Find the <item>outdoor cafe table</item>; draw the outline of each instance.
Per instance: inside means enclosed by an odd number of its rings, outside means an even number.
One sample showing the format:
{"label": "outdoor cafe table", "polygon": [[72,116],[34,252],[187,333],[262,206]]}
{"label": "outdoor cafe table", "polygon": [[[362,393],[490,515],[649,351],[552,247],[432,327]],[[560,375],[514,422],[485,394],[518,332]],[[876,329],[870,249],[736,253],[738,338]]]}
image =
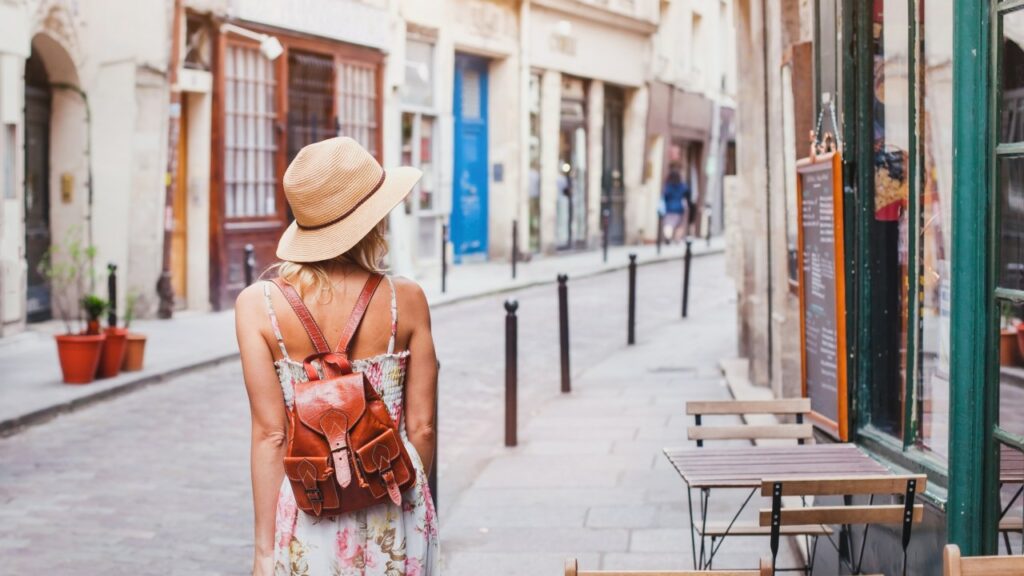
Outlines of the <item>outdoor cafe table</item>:
{"label": "outdoor cafe table", "polygon": [[[852,444],[846,443],[823,443],[783,446],[751,446],[683,448],[665,448],[664,452],[687,486],[694,568],[700,569],[709,565],[722,541],[729,534],[742,511],[766,478],[801,478],[857,476],[892,474],[889,470]],[[705,535],[707,531],[707,514],[710,491],[714,488],[749,489],[749,494],[723,532],[715,535],[721,539],[716,547],[712,539],[711,547],[705,550]],[[692,493],[696,489],[700,490],[700,515],[701,529],[700,564],[698,564]]]}

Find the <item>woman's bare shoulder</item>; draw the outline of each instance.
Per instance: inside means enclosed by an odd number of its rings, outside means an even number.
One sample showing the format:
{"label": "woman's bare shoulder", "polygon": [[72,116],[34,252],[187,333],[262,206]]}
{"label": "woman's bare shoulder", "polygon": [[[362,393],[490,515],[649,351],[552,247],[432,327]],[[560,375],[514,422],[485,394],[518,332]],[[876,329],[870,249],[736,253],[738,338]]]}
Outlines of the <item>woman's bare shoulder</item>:
{"label": "woman's bare shoulder", "polygon": [[402,276],[393,276],[392,281],[395,287],[396,294],[399,310],[401,314],[414,317],[429,317],[429,305],[425,294],[422,288],[417,282]]}

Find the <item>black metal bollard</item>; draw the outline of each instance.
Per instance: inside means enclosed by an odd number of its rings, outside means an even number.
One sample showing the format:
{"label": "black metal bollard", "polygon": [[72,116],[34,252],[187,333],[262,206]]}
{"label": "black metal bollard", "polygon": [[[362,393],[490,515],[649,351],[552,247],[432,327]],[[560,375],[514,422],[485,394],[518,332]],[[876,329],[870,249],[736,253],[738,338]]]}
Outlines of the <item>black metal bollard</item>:
{"label": "black metal bollard", "polygon": [[602,240],[603,262],[607,264],[608,258],[609,236],[610,213],[608,209],[604,208],[602,211]]}
{"label": "black metal bollard", "polygon": [[629,256],[630,261],[628,270],[629,276],[628,307],[627,345],[631,345],[635,344],[635,328],[636,272],[637,268],[636,259],[636,254],[631,253]]}
{"label": "black metal bollard", "polygon": [[567,275],[563,274],[557,275],[558,287],[559,315],[561,382],[561,391],[568,394],[571,390],[570,369],[569,332]]}
{"label": "black metal bollard", "polygon": [[518,220],[512,220],[512,232],[511,255],[511,270],[512,280],[516,279],[516,268],[518,257]]}
{"label": "black metal bollard", "polygon": [[447,252],[448,236],[449,232],[447,223],[442,223],[441,246],[441,290],[442,294],[446,293],[447,258]]}
{"label": "black metal bollard", "polygon": [[113,327],[117,327],[117,278],[116,273],[117,269],[117,265],[111,262],[107,264],[108,272],[108,279],[107,283],[108,295],[108,319],[107,317],[108,326]]}
{"label": "black metal bollard", "polygon": [[504,304],[506,312],[506,325],[505,394],[505,447],[513,447],[517,445],[517,319],[516,312],[518,308],[518,302],[514,299],[509,299]]}
{"label": "black metal bollard", "polygon": [[684,264],[683,292],[682,299],[682,317],[686,319],[688,312],[688,299],[690,279],[690,271],[692,254],[691,249],[691,241],[689,236],[686,241],[686,247],[683,260]]}
{"label": "black metal bollard", "polygon": [[245,283],[247,287],[252,284],[254,280],[255,264],[254,246],[250,243],[245,245],[244,249],[245,259],[244,263]]}
{"label": "black metal bollard", "polygon": [[657,223],[656,246],[656,252],[660,257],[662,245],[664,240],[664,216],[658,211]]}

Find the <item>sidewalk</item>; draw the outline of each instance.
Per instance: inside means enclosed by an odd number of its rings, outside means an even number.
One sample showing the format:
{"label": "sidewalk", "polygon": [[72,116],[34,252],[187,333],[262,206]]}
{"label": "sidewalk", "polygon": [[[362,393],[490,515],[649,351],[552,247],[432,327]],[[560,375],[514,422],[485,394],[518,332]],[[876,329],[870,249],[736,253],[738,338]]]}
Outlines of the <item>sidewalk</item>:
{"label": "sidewalk", "polygon": [[[663,448],[687,446],[686,428],[693,423],[683,414],[686,400],[731,398],[717,364],[718,359],[735,355],[735,296],[725,276],[705,277],[699,293],[701,304],[686,321],[675,321],[643,334],[635,347],[624,347],[577,371],[570,394],[549,393],[520,407],[519,445],[513,449],[479,443],[460,454],[460,466],[444,471],[441,489],[441,531],[444,574],[448,576],[476,575],[484,565],[489,575],[560,574],[566,557],[578,557],[581,569],[692,570],[691,539],[685,485],[662,453]],[[714,561],[716,568],[756,568],[760,558],[769,554],[768,538],[729,537]],[[745,491],[718,490],[711,500],[710,515],[721,520],[738,510]],[[797,564],[786,544],[780,552],[780,567]],[[755,522],[760,500],[748,504],[742,519]]]}
{"label": "sidewalk", "polygon": [[[133,322],[133,330],[147,334],[145,370],[83,385],[62,384],[53,336],[64,328],[58,321],[34,325],[26,332],[0,339],[0,365],[4,366],[4,373],[0,381],[0,436],[11,434],[24,427],[44,421],[58,414],[159,381],[171,376],[233,358],[237,355],[234,333],[234,316],[230,310],[216,313],[178,313],[172,321],[149,320]],[[603,263],[600,250],[539,258],[518,265],[516,280],[512,281],[509,262],[489,262],[452,266],[449,270],[446,294],[440,294],[440,278],[419,279],[433,307],[442,306],[469,299],[535,285],[554,282],[558,273],[566,273],[573,277],[585,277],[627,267],[629,253],[637,253],[639,265],[682,258],[683,246],[664,246],[661,255],[657,255],[655,246],[614,247],[609,249],[608,264]],[[693,243],[693,254],[697,256],[723,251],[723,241],[719,237],[709,245],[701,239]]]}

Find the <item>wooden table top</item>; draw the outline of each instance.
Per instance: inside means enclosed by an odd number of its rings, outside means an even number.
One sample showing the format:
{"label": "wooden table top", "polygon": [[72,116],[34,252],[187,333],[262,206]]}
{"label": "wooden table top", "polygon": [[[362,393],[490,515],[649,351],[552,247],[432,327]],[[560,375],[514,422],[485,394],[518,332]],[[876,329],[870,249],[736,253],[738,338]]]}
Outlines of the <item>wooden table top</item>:
{"label": "wooden table top", "polygon": [[891,474],[889,470],[851,443],[823,443],[785,446],[745,446],[739,447],[665,448],[664,452],[685,482],[692,488],[758,488],[764,478],[834,477]]}

